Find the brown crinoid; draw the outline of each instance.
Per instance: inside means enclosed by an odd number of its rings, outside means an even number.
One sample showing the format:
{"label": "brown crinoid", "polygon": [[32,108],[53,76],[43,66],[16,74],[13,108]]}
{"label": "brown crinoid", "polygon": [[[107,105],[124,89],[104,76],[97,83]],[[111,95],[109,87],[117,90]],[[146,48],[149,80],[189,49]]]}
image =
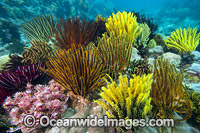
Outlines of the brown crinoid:
{"label": "brown crinoid", "polygon": [[57,32],[55,28],[53,28],[53,30],[55,34],[51,40],[55,45],[63,49],[65,49],[67,50],[72,47],[72,44],[74,44],[77,48],[79,44],[86,46],[92,41],[96,40],[96,36],[95,36],[97,29],[97,27],[96,22],[91,23],[90,21],[86,22],[86,19],[83,19],[81,22],[78,18],[71,20],[71,18],[68,18],[65,23],[64,19],[60,19],[60,23],[57,26],[58,30]]}
{"label": "brown crinoid", "polygon": [[98,38],[98,49],[100,60],[101,60],[103,64],[105,69],[107,69],[109,74],[112,78],[117,79],[119,73],[120,73],[124,72],[125,68],[130,64],[131,55],[132,51],[132,44],[130,43],[130,39],[128,34],[126,33],[122,33],[122,35],[117,36],[112,33],[111,33],[109,37],[107,34],[104,34],[102,38]]}
{"label": "brown crinoid", "polygon": [[22,54],[23,58],[23,63],[27,64],[40,63],[46,63],[44,62],[48,61],[48,57],[52,56],[53,54],[53,50],[52,48],[48,43],[40,41],[32,41],[31,43],[31,47],[29,48],[24,48],[24,51],[26,51]]}
{"label": "brown crinoid", "polygon": [[173,118],[173,114],[175,110],[178,114],[182,114],[183,118],[181,119],[176,119],[174,120],[181,121],[188,119],[191,115],[191,101],[188,97],[187,99],[188,93],[187,95],[183,94],[188,92],[187,91],[184,86],[182,82],[183,82],[183,70],[180,72],[177,71],[175,66],[168,63],[168,60],[160,59],[160,58],[156,60],[155,59],[154,64],[153,80],[151,92],[150,94],[152,99],[152,102],[151,102],[154,107],[154,115],[155,117],[164,119],[165,118]]}
{"label": "brown crinoid", "polygon": [[99,62],[97,57],[97,53],[95,49],[91,50],[89,49],[85,49],[82,45],[78,45],[77,49],[75,45],[73,45],[71,49],[67,50],[61,50],[57,49],[55,53],[55,57],[51,57],[49,58],[49,62],[47,63],[46,64],[48,68],[49,69],[45,70],[47,74],[48,75],[54,78],[56,82],[57,82],[68,90],[73,92],[74,94],[83,96],[85,98],[87,94],[94,90],[95,89],[102,86],[105,82],[102,80],[105,76],[105,71],[102,71],[102,66],[101,62]]}

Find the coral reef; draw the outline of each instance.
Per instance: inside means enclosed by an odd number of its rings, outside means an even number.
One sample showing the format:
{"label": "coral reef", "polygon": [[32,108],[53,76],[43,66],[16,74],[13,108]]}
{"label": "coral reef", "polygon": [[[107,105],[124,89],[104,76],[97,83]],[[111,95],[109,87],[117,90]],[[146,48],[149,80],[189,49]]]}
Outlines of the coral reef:
{"label": "coral reef", "polygon": [[82,45],[78,45],[77,50],[75,44],[72,48],[67,51],[65,50],[56,50],[55,55],[55,57],[49,58],[49,62],[47,63],[46,64],[48,68],[47,70],[44,70],[47,74],[48,75],[54,78],[56,82],[57,82],[68,90],[72,91],[74,94],[79,95],[86,97],[88,93],[97,88],[102,86],[105,82],[101,80],[105,77],[105,71],[102,71],[102,66],[101,62],[98,61],[97,53],[96,49],[91,50],[89,49],[86,50]]}
{"label": "coral reef", "polygon": [[104,65],[104,69],[107,69],[109,74],[112,78],[116,79],[118,75],[118,73],[123,72],[125,69],[130,63],[131,56],[132,50],[132,44],[130,43],[130,39],[128,34],[126,32],[122,34],[118,36],[117,36],[112,33],[110,34],[110,38],[107,34],[104,34],[102,38],[98,38],[98,50],[99,56],[101,60],[103,65]]}
{"label": "coral reef", "polygon": [[52,15],[47,16],[43,15],[44,16],[39,16],[35,18],[33,18],[25,23],[21,25],[21,31],[26,37],[29,41],[35,40],[39,40],[44,41],[48,43],[50,39],[49,39],[53,34],[54,36],[54,33],[52,29],[53,26],[56,30],[57,24],[56,20],[55,22]]}
{"label": "coral reef", "polygon": [[[134,77],[130,79],[129,83],[126,75],[120,75],[119,78],[119,84],[118,84],[111,79],[112,84],[107,81],[107,87],[102,87],[103,92],[99,95],[103,98],[99,100],[95,100],[95,102],[99,104],[105,110],[108,117],[108,118],[115,119],[146,119],[148,114],[151,110],[152,107],[150,103],[151,103],[150,92],[152,80],[152,74],[148,74],[150,75],[144,75],[140,77],[141,76],[131,75]],[[116,127],[118,130],[123,131],[128,131],[128,129],[125,128],[127,127]],[[137,130],[137,127],[132,127],[130,130],[133,131]]]}
{"label": "coral reef", "polygon": [[165,44],[166,44],[168,48],[174,48],[178,50],[180,52],[178,53],[193,52],[195,50],[199,43],[200,37],[200,33],[197,33],[197,28],[192,29],[192,28],[185,29],[184,27],[184,29],[180,28],[181,29],[177,29],[171,33],[171,36],[166,38],[165,40]]}
{"label": "coral reef", "polygon": [[29,48],[24,48],[24,51],[26,51],[22,54],[23,60],[22,62],[25,64],[29,64],[44,63],[47,61],[48,61],[48,57],[51,57],[53,54],[53,50],[51,46],[51,45],[48,44],[48,43],[40,41],[32,41],[31,43],[31,47]]}
{"label": "coral reef", "polygon": [[141,32],[141,28],[139,28],[138,24],[136,19],[137,19],[134,15],[133,17],[133,13],[130,12],[128,13],[124,11],[123,13],[119,12],[115,14],[113,12],[112,14],[112,18],[110,15],[109,18],[108,17],[107,22],[105,23],[107,31],[109,35],[112,33],[116,36],[118,36],[125,32],[128,33],[129,36],[131,41],[130,42],[132,45],[134,40]]}
{"label": "coral reef", "polygon": [[191,115],[191,101],[184,94],[184,92],[187,93],[187,91],[182,82],[183,82],[183,70],[180,72],[177,71],[175,66],[168,63],[168,60],[165,60],[161,58],[155,60],[154,63],[153,82],[152,85],[151,93],[150,93],[152,100],[151,102],[154,107],[153,108],[154,117],[163,119],[166,118],[174,118],[173,113],[174,111],[183,115],[183,118],[179,119],[175,119],[175,120],[182,121],[188,119]]}
{"label": "coral reef", "polygon": [[[18,128],[22,130],[24,132],[32,131],[37,128],[40,127],[39,120],[41,116],[45,115],[49,117],[50,119],[55,118],[55,119],[60,118],[62,113],[64,112],[67,107],[66,103],[68,99],[69,96],[64,94],[64,91],[63,91],[61,86],[57,85],[54,81],[50,81],[48,87],[47,85],[45,86],[37,85],[33,87],[31,84],[27,84],[25,92],[18,92],[14,94],[13,98],[9,97],[5,100],[4,104],[4,108],[8,111],[11,119],[11,123],[18,126]],[[23,118],[27,115],[32,115],[34,116],[36,120],[36,124],[32,128],[26,127],[23,123]]]}
{"label": "coral reef", "polygon": [[77,18],[72,20],[69,18],[68,18],[65,23],[64,19],[60,19],[60,23],[57,25],[58,31],[54,28],[53,29],[55,35],[51,39],[51,40],[54,44],[60,48],[68,50],[70,48],[74,46],[72,45],[76,45],[77,48],[79,44],[86,46],[91,42],[96,40],[96,36],[95,36],[97,29],[97,27],[96,22],[91,23],[90,21],[86,22],[86,19],[83,19],[81,22],[79,18]]}

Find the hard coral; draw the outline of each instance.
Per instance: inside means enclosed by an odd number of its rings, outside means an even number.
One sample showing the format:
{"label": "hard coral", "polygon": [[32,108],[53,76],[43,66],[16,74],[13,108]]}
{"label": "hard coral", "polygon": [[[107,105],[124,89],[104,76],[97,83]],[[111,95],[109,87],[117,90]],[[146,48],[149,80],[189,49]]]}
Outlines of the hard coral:
{"label": "hard coral", "polygon": [[[14,98],[9,97],[5,100],[4,104],[4,108],[8,111],[11,119],[12,124],[17,125],[23,132],[27,132],[32,131],[37,128],[40,127],[39,121],[41,116],[47,115],[50,119],[56,119],[61,117],[61,115],[65,110],[67,106],[66,103],[68,99],[69,95],[64,95],[64,92],[62,91],[62,87],[56,84],[55,83],[54,81],[50,81],[48,87],[46,84],[45,86],[39,85],[33,86],[29,84],[27,84],[26,91],[24,92],[19,92],[15,93]],[[23,120],[26,115],[32,115],[35,117],[36,123],[32,128],[26,127],[23,122]]]}
{"label": "hard coral", "polygon": [[178,50],[180,52],[178,53],[182,53],[193,52],[195,50],[199,43],[200,37],[200,33],[197,33],[197,28],[192,29],[192,28],[185,29],[184,27],[183,31],[181,27],[180,29],[177,29],[171,33],[171,36],[166,38],[165,41],[166,46],[169,48],[174,48]]}
{"label": "hard coral", "polygon": [[91,50],[89,49],[86,50],[83,46],[79,45],[77,46],[79,47],[74,46],[70,49],[68,51],[64,50],[56,50],[55,57],[56,58],[49,58],[49,62],[46,64],[48,68],[46,71],[47,74],[55,79],[56,83],[57,82],[68,90],[72,91],[74,94],[83,96],[85,98],[88,93],[97,88],[102,86],[104,83],[103,79],[105,75],[105,71],[102,71],[102,64],[98,60],[96,49]]}
{"label": "hard coral", "polygon": [[96,36],[95,36],[97,29],[96,22],[91,23],[90,21],[86,22],[86,19],[83,19],[81,22],[79,18],[73,19],[71,22],[71,18],[68,18],[65,23],[64,19],[60,19],[60,24],[57,25],[58,29],[58,32],[54,27],[53,30],[55,34],[51,40],[55,45],[63,49],[65,49],[67,50],[75,45],[77,48],[79,44],[86,46],[91,42],[96,40]]}
{"label": "hard coral", "polygon": [[[151,79],[152,75],[153,74],[146,75],[144,75],[140,77],[140,76],[133,75],[133,78],[131,78],[129,83],[127,77],[124,75],[120,75],[119,78],[119,82],[118,86],[117,83],[112,81],[112,79],[111,78],[112,83],[107,82],[107,87],[102,87],[103,92],[99,95],[101,95],[102,99],[98,100],[94,100],[101,106],[102,106],[108,116],[108,118],[113,119],[146,119],[148,114],[151,110],[152,107],[150,103],[151,103],[151,98],[149,97],[150,95],[151,84],[153,80]],[[119,130],[123,131],[127,131],[126,127],[115,127]],[[134,131],[138,129],[138,127],[132,127],[130,130]]]}

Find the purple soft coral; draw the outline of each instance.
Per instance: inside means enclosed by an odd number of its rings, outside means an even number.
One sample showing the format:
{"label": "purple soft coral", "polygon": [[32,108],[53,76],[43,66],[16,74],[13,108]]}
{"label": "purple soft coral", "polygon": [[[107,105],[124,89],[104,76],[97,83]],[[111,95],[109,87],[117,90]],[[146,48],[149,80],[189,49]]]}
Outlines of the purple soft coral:
{"label": "purple soft coral", "polygon": [[[38,85],[34,86],[34,88],[31,84],[27,84],[26,91],[22,92],[19,92],[15,93],[14,98],[9,97],[5,100],[4,104],[4,108],[8,111],[9,111],[10,117],[12,120],[12,124],[16,125],[21,129],[26,132],[28,132],[40,127],[39,122],[40,117],[45,115],[49,117],[50,119],[54,118],[56,119],[61,117],[61,115],[65,110],[67,106],[66,103],[69,97],[69,96],[64,94],[64,91],[62,91],[62,87],[54,83],[54,81],[50,81],[48,86]],[[32,115],[34,116],[36,120],[36,124],[31,128],[25,127],[23,124],[23,118],[27,115]]]}

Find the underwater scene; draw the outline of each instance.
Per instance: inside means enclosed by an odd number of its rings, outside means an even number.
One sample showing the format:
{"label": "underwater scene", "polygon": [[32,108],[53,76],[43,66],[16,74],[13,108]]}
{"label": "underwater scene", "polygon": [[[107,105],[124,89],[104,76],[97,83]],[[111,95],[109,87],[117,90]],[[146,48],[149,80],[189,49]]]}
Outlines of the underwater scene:
{"label": "underwater scene", "polygon": [[0,133],[126,133],[200,133],[200,0],[103,0],[0,0]]}

